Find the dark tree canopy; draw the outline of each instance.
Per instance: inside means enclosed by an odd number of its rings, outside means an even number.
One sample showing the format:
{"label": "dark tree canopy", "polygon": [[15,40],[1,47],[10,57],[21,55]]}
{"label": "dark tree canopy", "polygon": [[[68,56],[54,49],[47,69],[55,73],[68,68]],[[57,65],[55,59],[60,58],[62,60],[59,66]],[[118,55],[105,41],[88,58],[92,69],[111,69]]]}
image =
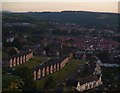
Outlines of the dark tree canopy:
{"label": "dark tree canopy", "polygon": [[35,86],[35,83],[33,79],[33,75],[31,70],[29,68],[25,67],[20,67],[15,69],[15,74],[22,78],[25,83],[23,90],[25,91],[28,90],[32,90],[30,91],[34,90]]}

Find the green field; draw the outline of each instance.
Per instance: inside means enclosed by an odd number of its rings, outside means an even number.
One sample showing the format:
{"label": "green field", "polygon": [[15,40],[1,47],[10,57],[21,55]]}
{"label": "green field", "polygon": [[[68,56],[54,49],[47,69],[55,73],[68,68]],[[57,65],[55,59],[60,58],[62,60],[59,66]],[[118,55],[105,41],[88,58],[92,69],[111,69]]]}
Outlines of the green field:
{"label": "green field", "polygon": [[68,76],[72,73],[78,68],[79,64],[84,64],[85,62],[80,60],[72,59],[68,62],[70,63],[68,63],[60,70],[52,74],[51,74],[40,80],[37,80],[36,83],[36,88],[39,89],[43,89],[44,87],[44,85],[47,79],[51,76],[53,77],[56,82],[59,81],[64,80],[62,79],[66,79],[64,78]]}
{"label": "green field", "polygon": [[27,62],[20,65],[16,66],[16,68],[23,66],[28,67],[31,69],[36,66],[39,65],[39,64],[49,60],[51,58],[47,57],[43,57],[35,56]]}

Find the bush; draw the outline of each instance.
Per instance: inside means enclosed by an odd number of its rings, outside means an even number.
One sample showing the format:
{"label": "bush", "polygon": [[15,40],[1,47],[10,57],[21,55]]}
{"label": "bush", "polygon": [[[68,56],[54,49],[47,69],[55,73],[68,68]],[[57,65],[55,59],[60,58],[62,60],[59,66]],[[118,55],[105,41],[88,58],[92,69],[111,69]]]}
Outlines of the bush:
{"label": "bush", "polygon": [[17,75],[22,78],[25,83],[24,88],[23,86],[23,90],[24,90],[27,91],[25,90],[31,91],[35,89],[35,83],[33,79],[33,75],[31,70],[29,68],[25,67],[18,67],[20,68],[16,68],[14,74]]}

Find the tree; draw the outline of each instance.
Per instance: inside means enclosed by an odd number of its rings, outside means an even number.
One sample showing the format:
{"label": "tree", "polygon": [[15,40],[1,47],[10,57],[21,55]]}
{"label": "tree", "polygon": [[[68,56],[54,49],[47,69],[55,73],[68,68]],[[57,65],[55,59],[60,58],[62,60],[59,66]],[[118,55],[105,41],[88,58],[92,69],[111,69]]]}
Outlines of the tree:
{"label": "tree", "polygon": [[9,86],[10,86],[11,89],[19,89],[17,88],[21,89],[22,89],[22,88],[24,84],[24,82],[20,81],[16,79],[16,80],[11,82]]}
{"label": "tree", "polygon": [[16,75],[17,75],[22,78],[25,83],[23,89],[25,91],[33,91],[35,88],[35,83],[33,79],[33,77],[32,70],[27,67],[19,67],[18,69],[17,67],[14,73]]}
{"label": "tree", "polygon": [[97,52],[97,57],[102,61],[108,60],[109,59],[109,55],[108,51],[102,51],[98,53]]}
{"label": "tree", "polygon": [[19,39],[15,39],[12,43],[13,47],[15,47],[19,49],[21,49],[23,46],[23,44],[21,40]]}
{"label": "tree", "polygon": [[20,77],[13,75],[3,75],[2,78],[2,88],[3,92],[8,91],[21,91],[24,85],[24,83]]}
{"label": "tree", "polygon": [[17,48],[12,47],[12,48],[9,49],[9,55],[11,55],[12,56],[17,54],[18,52]]}

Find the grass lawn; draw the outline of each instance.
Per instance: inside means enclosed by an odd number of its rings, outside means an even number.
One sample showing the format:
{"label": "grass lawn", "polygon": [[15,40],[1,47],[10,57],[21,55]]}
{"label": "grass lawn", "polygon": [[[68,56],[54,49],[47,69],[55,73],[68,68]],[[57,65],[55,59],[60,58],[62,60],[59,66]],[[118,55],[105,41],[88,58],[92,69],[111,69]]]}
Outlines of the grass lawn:
{"label": "grass lawn", "polygon": [[30,68],[31,69],[36,66],[39,65],[39,64],[44,62],[50,59],[49,57],[43,57],[35,56],[27,62],[20,65],[16,66],[17,67],[25,66]]}
{"label": "grass lawn", "polygon": [[86,62],[84,61],[74,59],[70,59],[69,63],[68,63],[60,70],[52,74],[51,74],[40,80],[37,80],[36,83],[36,88],[39,89],[43,89],[44,87],[44,85],[47,79],[51,76],[55,79],[56,83],[58,81],[60,81],[64,79],[72,73],[78,68],[79,64],[83,64]]}

